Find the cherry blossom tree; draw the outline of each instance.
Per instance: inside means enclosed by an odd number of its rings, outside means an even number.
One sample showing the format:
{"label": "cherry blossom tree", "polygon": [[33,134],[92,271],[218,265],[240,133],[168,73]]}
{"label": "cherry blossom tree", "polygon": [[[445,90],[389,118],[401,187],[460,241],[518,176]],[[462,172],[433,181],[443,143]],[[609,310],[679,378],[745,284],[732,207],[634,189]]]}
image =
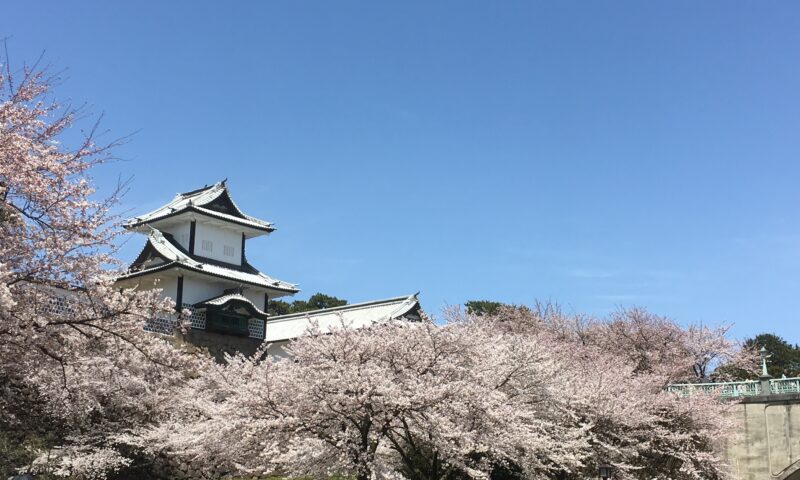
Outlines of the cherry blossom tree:
{"label": "cherry blossom tree", "polygon": [[195,475],[217,476],[234,474],[308,476],[351,475],[361,480],[372,478],[404,478],[419,480],[497,477],[504,474],[533,478],[573,480],[591,477],[598,463],[613,463],[619,478],[725,479],[728,473],[715,447],[731,431],[724,414],[727,406],[714,397],[678,398],[662,389],[670,376],[662,370],[642,370],[636,356],[619,355],[596,344],[575,342],[562,325],[583,325],[587,322],[553,321],[557,311],[551,309],[544,320],[539,310],[517,309],[498,316],[475,316],[449,311],[447,324],[397,322],[360,330],[343,327],[325,336],[313,330],[290,345],[291,358],[282,360],[237,356],[192,381],[191,393],[181,394],[171,421],[142,430],[128,440],[181,457],[195,468]]}
{"label": "cherry blossom tree", "polygon": [[[74,123],[84,112],[59,105],[51,97],[51,85],[55,79],[36,67],[15,73],[5,64],[0,75],[0,431],[11,432],[19,442],[31,435],[49,438],[40,448],[38,461],[27,468],[71,477],[94,476],[125,467],[131,462],[111,439],[110,432],[124,431],[149,418],[157,418],[160,405],[169,400],[169,387],[180,383],[195,361],[168,343],[142,331],[143,319],[173,311],[171,302],[158,300],[158,292],[119,291],[114,285],[118,265],[112,256],[115,237],[120,230],[110,212],[122,189],[98,202],[89,175],[91,168],[110,160],[114,143],[97,144],[97,126],[77,136]],[[18,469],[27,465],[7,465]]]}
{"label": "cherry blossom tree", "polygon": [[[701,395],[683,399],[664,392],[664,386],[677,379],[700,378],[695,371],[707,375],[712,362],[752,366],[750,353],[725,338],[726,328],[682,328],[667,318],[654,315],[642,309],[622,310],[604,321],[580,315],[567,315],[553,304],[537,304],[532,308],[522,307],[506,308],[491,317],[497,331],[511,331],[521,335],[527,332],[534,341],[544,341],[556,346],[555,351],[559,353],[562,374],[573,380],[563,393],[579,422],[586,427],[586,436],[591,445],[591,452],[584,463],[588,466],[609,463],[617,466],[617,478],[727,478],[727,467],[719,456],[720,448],[733,430],[727,411],[731,405],[714,396]],[[581,471],[578,477],[566,472],[558,479],[586,478],[592,475],[591,469]],[[447,314],[452,322],[464,316],[456,310]]]}
{"label": "cherry blossom tree", "polygon": [[548,331],[559,340],[587,346],[592,345],[623,357],[634,364],[636,373],[658,373],[666,375],[669,382],[700,382],[712,379],[726,379],[732,375],[727,372],[754,373],[758,368],[758,355],[754,348],[728,338],[730,325],[711,326],[692,324],[684,328],[667,317],[657,315],[638,307],[618,309],[605,320],[579,314],[565,314],[557,304],[536,302],[533,307],[505,307],[493,318],[505,329]]}
{"label": "cherry blossom tree", "polygon": [[276,361],[236,355],[217,368],[217,374],[196,379],[190,401],[175,405],[177,413],[173,425],[164,423],[141,434],[140,443],[158,448],[165,446],[206,474],[352,475],[359,479],[400,476],[423,480],[464,477],[484,478],[497,468],[512,466],[531,478],[579,468],[589,445],[582,434],[585,427],[576,422],[561,395],[565,385],[548,346],[510,335],[496,336],[485,324],[477,321],[439,327],[427,320],[419,323],[397,322],[360,330],[344,327],[328,335],[310,333],[291,344],[291,359]]}
{"label": "cherry blossom tree", "polygon": [[739,342],[732,341],[728,336],[730,325],[709,326],[692,324],[684,331],[684,349],[692,360],[691,371],[695,379],[711,379],[716,381],[741,380],[741,375],[748,377],[757,375],[759,371],[759,358],[758,351],[754,346]]}
{"label": "cherry blossom tree", "polygon": [[732,431],[729,418],[725,413],[731,405],[715,396],[698,396],[685,399],[665,392],[663,388],[669,377],[662,373],[637,371],[638,363],[593,346],[577,346],[574,350],[566,369],[576,380],[569,394],[573,410],[585,424],[590,425],[587,432],[592,448],[590,466],[608,462],[616,467],[618,478],[727,479],[727,468],[720,455],[718,442],[728,437]]}
{"label": "cherry blossom tree", "polygon": [[711,326],[691,324],[687,327],[681,327],[669,318],[653,314],[642,308],[631,308],[618,310],[606,322],[595,322],[591,335],[595,344],[607,349],[616,351],[636,362],[637,372],[648,372],[664,374],[670,382],[701,382],[720,377],[719,373],[734,367],[739,370],[753,371],[757,369],[757,355],[755,351],[727,337],[730,325]]}

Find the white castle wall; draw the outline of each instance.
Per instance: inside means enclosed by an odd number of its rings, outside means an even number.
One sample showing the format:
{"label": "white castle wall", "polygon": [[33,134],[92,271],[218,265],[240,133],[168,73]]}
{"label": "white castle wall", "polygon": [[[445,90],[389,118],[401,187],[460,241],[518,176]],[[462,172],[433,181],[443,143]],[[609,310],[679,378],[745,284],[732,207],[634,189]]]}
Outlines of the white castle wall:
{"label": "white castle wall", "polygon": [[[212,225],[198,221],[196,225],[194,252],[197,255],[237,265],[241,265],[241,233],[216,227]],[[203,240],[211,242],[211,251],[203,250]],[[232,255],[225,255],[225,246],[232,248]]]}
{"label": "white castle wall", "polygon": [[161,231],[171,234],[176,240],[183,248],[188,250],[189,246],[190,222],[186,221],[179,224],[169,226],[161,229]]}
{"label": "white castle wall", "polygon": [[243,295],[254,304],[257,308],[262,309],[264,308],[264,294],[265,290],[257,289],[253,287],[250,287],[244,290]]}
{"label": "white castle wall", "polygon": [[177,278],[161,278],[154,287],[162,290],[162,298],[168,297],[174,300],[177,294]]}
{"label": "white castle wall", "polygon": [[203,279],[184,277],[183,290],[183,303],[193,304],[223,294],[225,289],[230,287],[230,285],[222,282],[214,282]]}
{"label": "white castle wall", "polygon": [[[183,283],[183,303],[192,304],[218,296],[222,295],[226,289],[230,289],[233,285],[231,283],[222,281],[217,282],[206,278],[201,278],[185,276]],[[177,278],[161,278],[156,285],[142,283],[142,286],[146,288],[157,288],[162,289],[162,298],[169,297],[176,301],[177,293]],[[264,305],[264,294],[265,290],[254,287],[245,287],[243,295],[251,301],[258,309],[263,309]]]}

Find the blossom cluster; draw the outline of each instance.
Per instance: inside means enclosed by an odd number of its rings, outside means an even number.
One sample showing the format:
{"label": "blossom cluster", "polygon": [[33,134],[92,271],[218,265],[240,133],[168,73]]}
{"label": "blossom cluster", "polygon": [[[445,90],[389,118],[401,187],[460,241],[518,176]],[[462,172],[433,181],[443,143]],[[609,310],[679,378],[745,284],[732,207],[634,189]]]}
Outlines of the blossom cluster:
{"label": "blossom cluster", "polygon": [[[367,329],[354,329],[345,324],[325,336],[312,329],[289,346],[289,359],[268,358],[265,349],[254,356],[235,355],[187,384],[188,391],[177,400],[171,421],[147,428],[128,439],[134,443],[168,451],[194,465],[196,476],[234,475],[353,476],[360,480],[375,478],[439,479],[446,478],[493,478],[507,474],[529,478],[576,479],[590,478],[599,463],[613,464],[618,479],[660,478],[691,479],[727,479],[727,469],[719,454],[720,444],[732,430],[725,414],[728,405],[709,395],[682,399],[663,390],[674,377],[693,373],[695,332],[641,310],[622,312],[607,322],[589,322],[557,313],[510,307],[493,316],[476,316],[450,311],[443,326],[430,321],[381,323]],[[632,342],[622,350],[608,349],[608,343],[620,341],[620,328]],[[665,345],[663,339],[680,331],[686,345]],[[714,355],[736,355],[733,348]],[[642,366],[642,355],[652,362]]]}
{"label": "blossom cluster", "polygon": [[[173,302],[159,298],[159,292],[120,291],[115,285],[119,264],[114,260],[115,240],[121,229],[111,211],[123,187],[98,201],[89,174],[92,167],[110,160],[110,144],[98,145],[94,128],[75,140],[73,124],[83,113],[63,106],[48,98],[53,79],[41,70],[24,69],[16,74],[4,66],[0,75],[0,433],[7,444],[23,443],[34,437],[30,460],[14,468],[90,479],[128,465],[119,445],[109,441],[110,433],[123,431],[157,419],[163,403],[170,400],[171,392],[202,360],[142,331],[143,320],[173,310]],[[0,459],[0,474],[10,474],[8,463]]]}

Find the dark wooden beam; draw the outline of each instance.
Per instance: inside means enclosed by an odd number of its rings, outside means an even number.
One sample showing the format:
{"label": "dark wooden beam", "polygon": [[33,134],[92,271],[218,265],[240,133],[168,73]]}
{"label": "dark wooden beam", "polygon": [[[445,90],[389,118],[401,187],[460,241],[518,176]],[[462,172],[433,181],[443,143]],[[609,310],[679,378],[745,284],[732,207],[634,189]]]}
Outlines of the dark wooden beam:
{"label": "dark wooden beam", "polygon": [[241,246],[241,264],[244,265],[245,261],[245,242],[246,238],[245,233],[242,233]]}
{"label": "dark wooden beam", "polygon": [[196,221],[192,220],[190,224],[190,228],[189,247],[188,249],[190,254],[194,254],[195,239],[196,231]]}
{"label": "dark wooden beam", "polygon": [[265,293],[264,296],[264,312],[267,312],[269,301],[268,293]]}
{"label": "dark wooden beam", "polygon": [[179,276],[177,280],[177,286],[176,303],[175,307],[177,312],[181,312],[183,308],[183,276]]}

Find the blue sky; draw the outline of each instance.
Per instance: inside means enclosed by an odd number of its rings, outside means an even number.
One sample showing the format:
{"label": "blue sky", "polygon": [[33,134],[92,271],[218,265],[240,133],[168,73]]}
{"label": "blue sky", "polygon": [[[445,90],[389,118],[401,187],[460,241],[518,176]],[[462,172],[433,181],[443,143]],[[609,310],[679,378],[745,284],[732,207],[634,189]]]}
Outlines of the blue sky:
{"label": "blue sky", "polygon": [[[135,177],[124,207],[137,214],[160,205],[176,194],[227,177],[235,199],[247,213],[276,222],[279,231],[248,246],[250,260],[272,276],[301,284],[302,297],[320,290],[354,302],[418,291],[427,310],[479,298],[526,304],[536,299],[558,301],[566,310],[604,315],[619,306],[640,305],[683,322],[733,322],[736,337],[771,330],[800,343],[800,161],[800,5],[792,2],[216,2],[28,2],[5,4],[0,22],[15,67],[42,54],[57,69],[67,69],[56,95],[76,103],[88,102],[113,137],[137,132],[117,153],[124,160],[99,169],[96,181],[105,192],[118,177]],[[130,259],[144,241],[133,237],[122,251]]]}

